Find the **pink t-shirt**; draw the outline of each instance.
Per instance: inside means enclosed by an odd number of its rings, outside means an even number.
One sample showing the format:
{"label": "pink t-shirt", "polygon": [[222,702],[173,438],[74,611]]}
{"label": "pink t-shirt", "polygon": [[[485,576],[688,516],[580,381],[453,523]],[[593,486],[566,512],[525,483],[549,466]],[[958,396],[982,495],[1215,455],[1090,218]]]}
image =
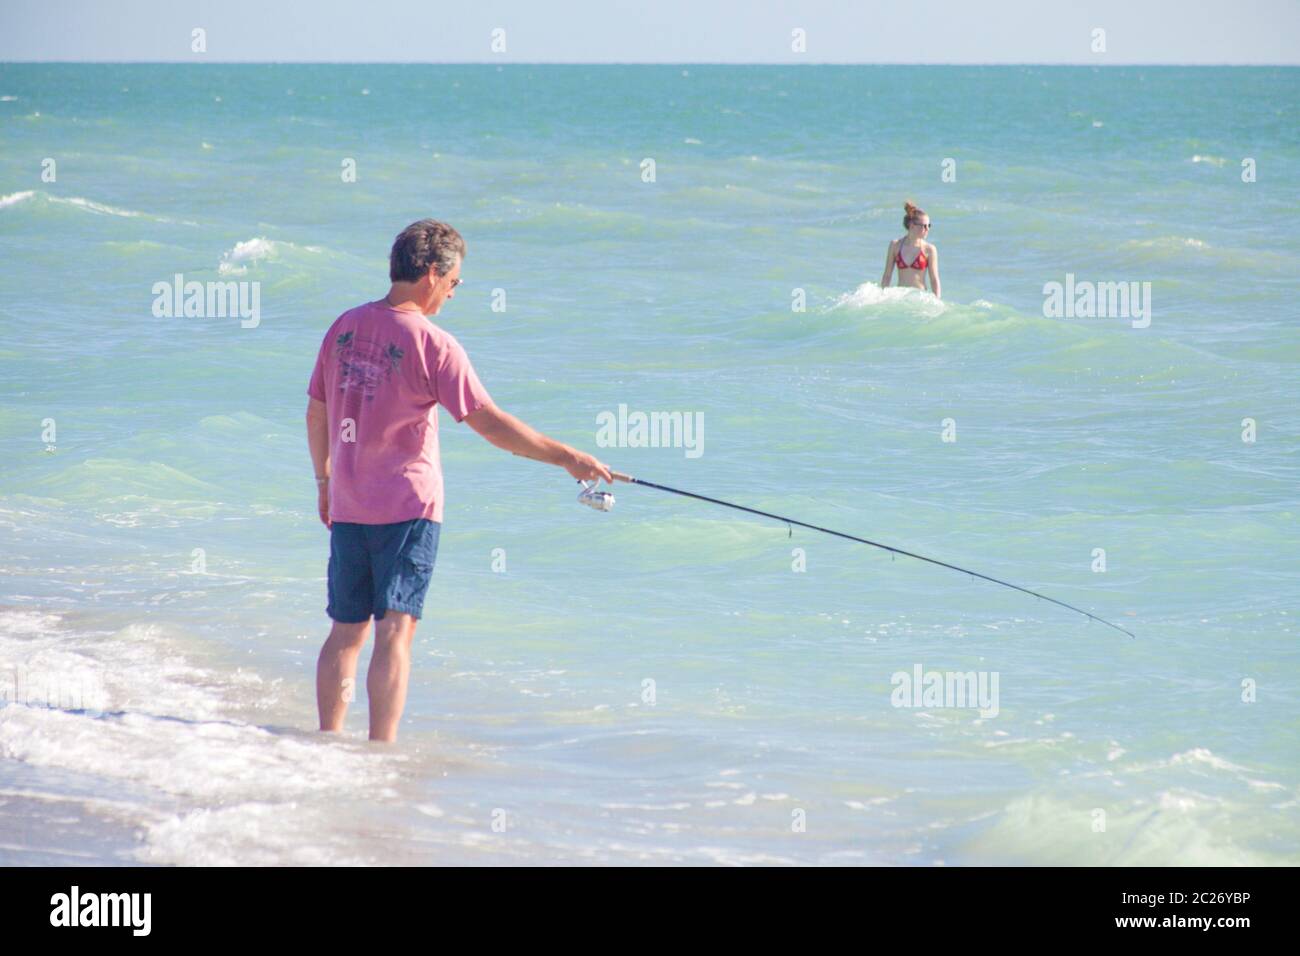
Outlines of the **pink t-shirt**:
{"label": "pink t-shirt", "polygon": [[421,518],[442,522],[444,498],[439,451],[437,405],[441,405],[458,421],[492,402],[460,344],[449,334],[415,311],[394,309],[382,300],[350,309],[333,323],[324,337],[307,391],[311,397],[326,404],[331,455],[330,516],[333,521],[367,524],[385,524]]}

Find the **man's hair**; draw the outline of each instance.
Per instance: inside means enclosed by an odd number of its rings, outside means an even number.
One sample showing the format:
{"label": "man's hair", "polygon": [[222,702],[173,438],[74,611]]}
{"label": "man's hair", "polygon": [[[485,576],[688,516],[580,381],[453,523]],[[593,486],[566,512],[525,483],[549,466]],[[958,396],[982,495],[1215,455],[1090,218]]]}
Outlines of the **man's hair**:
{"label": "man's hair", "polygon": [[455,265],[457,258],[464,258],[467,247],[463,238],[451,225],[432,219],[423,219],[408,226],[396,237],[390,253],[390,281],[418,281],[426,275],[430,266],[434,267],[439,276],[445,276]]}

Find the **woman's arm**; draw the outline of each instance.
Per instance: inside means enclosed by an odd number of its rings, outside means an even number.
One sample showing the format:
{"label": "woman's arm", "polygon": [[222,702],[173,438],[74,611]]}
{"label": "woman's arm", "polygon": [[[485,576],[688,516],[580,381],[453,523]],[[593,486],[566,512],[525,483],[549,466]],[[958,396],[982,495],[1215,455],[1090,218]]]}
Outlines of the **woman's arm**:
{"label": "woman's arm", "polygon": [[935,297],[941,299],[941,288],[939,275],[938,258],[937,248],[931,245],[931,254],[928,260],[928,274],[932,292]]}
{"label": "woman's arm", "polygon": [[895,242],[891,241],[888,249],[884,273],[880,284],[882,288],[887,288],[889,284],[895,264],[894,260],[895,256]]}

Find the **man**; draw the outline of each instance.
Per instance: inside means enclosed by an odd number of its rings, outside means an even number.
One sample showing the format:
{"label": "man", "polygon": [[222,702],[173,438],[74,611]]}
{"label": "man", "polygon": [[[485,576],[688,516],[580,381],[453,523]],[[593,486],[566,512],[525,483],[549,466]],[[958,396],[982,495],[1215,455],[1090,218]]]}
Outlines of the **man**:
{"label": "man", "polygon": [[391,287],[387,296],[343,313],[324,336],[308,389],[307,434],[318,487],[318,514],[331,533],[327,612],[334,622],[317,663],[317,692],[321,731],[341,731],[360,652],[375,617],[375,646],[367,677],[370,740],[394,742],[407,693],[411,645],[435,561],[444,504],[438,440],[437,404],[503,450],[563,467],[577,480],[613,479],[607,467],[592,456],[544,436],[494,405],[460,344],[449,333],[427,321],[455,293],[466,248],[463,238],[450,226],[428,218],[412,224],[396,237],[390,256]]}

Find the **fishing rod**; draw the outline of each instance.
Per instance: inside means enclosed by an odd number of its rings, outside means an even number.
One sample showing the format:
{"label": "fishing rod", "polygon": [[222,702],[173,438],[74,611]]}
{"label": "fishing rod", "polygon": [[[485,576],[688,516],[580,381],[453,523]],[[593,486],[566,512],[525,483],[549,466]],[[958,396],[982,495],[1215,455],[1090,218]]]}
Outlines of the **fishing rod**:
{"label": "fishing rod", "polygon": [[[783,522],[790,526],[797,526],[884,550],[894,555],[901,555],[970,575],[1038,598],[1083,615],[1134,638],[1133,633],[1111,622],[1080,608],[1024,587],[949,563],[857,536],[799,521],[791,518],[635,478],[612,470],[611,475],[617,480],[726,507],[739,511]],[[614,504],[614,494],[597,490],[597,482],[580,482],[584,489],[577,498],[580,502],[601,511],[611,511]]]}

